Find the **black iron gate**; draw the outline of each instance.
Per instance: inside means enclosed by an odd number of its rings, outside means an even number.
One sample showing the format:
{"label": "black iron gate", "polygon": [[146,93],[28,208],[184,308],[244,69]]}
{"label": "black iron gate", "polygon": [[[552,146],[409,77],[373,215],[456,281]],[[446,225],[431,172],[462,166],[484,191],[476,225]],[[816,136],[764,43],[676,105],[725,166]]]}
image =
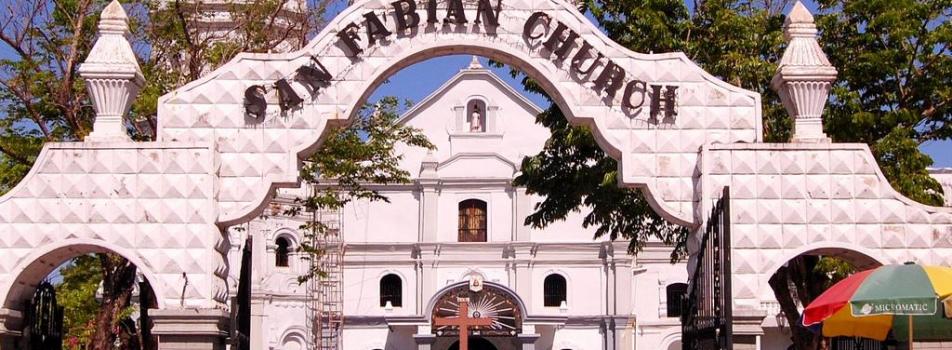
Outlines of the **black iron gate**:
{"label": "black iron gate", "polygon": [[244,350],[250,350],[250,316],[252,265],[252,246],[253,242],[252,237],[247,237],[242,253],[237,294],[233,301],[232,310],[232,341],[233,349]]}
{"label": "black iron gate", "polygon": [[706,225],[687,294],[682,301],[682,346],[684,350],[733,350],[732,335],[732,326],[731,271],[729,188],[725,187],[721,198],[716,202]]}
{"label": "black iron gate", "polygon": [[31,349],[58,349],[62,348],[63,328],[63,308],[57,304],[55,288],[49,282],[44,281],[37,288],[31,301],[27,317],[27,327],[26,331]]}

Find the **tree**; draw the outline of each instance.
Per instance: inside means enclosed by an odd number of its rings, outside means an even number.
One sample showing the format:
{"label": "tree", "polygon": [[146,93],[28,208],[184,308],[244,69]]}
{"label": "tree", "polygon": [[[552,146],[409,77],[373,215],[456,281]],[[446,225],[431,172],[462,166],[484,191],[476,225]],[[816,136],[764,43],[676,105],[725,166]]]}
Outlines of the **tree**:
{"label": "tree", "polygon": [[[0,192],[7,192],[28,172],[45,142],[80,141],[91,131],[94,112],[84,83],[76,71],[93,45],[100,12],[107,0],[64,0],[58,1],[14,0],[3,3],[6,15],[0,17],[0,172]],[[240,51],[259,52],[292,50],[303,46],[307,37],[323,24],[324,13],[331,0],[316,0],[304,8],[296,7],[299,2],[284,0],[228,0],[209,6],[200,1],[174,1],[144,0],[126,5],[130,18],[134,48],[142,66],[147,84],[134,103],[127,126],[134,139],[151,140],[158,97],[228,61]],[[103,283],[102,304],[92,310],[80,301],[70,301],[80,308],[70,316],[72,320],[92,319],[80,338],[95,348],[105,348],[116,340],[116,326],[126,317],[136,273],[135,266],[120,256],[112,254],[97,254],[99,278],[96,273],[78,273],[95,265],[87,257],[80,257],[72,266],[76,278],[66,287],[84,288],[91,283]],[[206,20],[209,14],[222,15],[233,20],[230,26],[221,27],[219,22]],[[128,337],[119,337],[124,348],[131,346]],[[71,297],[89,296],[78,290]],[[96,312],[95,316],[77,314],[81,312]],[[71,323],[70,330],[81,330]]]}
{"label": "tree", "polygon": [[[436,148],[418,129],[399,123],[397,109],[399,102],[396,97],[384,97],[375,103],[362,106],[351,126],[328,130],[328,135],[316,153],[308,159],[301,171],[301,178],[314,190],[311,196],[297,199],[301,205],[288,209],[288,214],[297,215],[304,209],[311,211],[337,211],[354,200],[389,201],[375,186],[380,185],[410,183],[410,173],[398,166],[403,155],[395,152],[398,145],[431,149]],[[328,233],[329,227],[323,222],[313,220],[301,226],[306,238],[298,249],[305,253],[307,259],[319,259],[324,255],[323,247],[315,243],[319,236]],[[319,264],[313,264],[309,271],[298,278],[301,283],[326,276],[326,271],[319,270]],[[404,106],[409,107],[409,102]]]}
{"label": "tree", "polygon": [[952,60],[949,53],[952,42],[952,2],[945,0],[864,1],[856,2],[819,0],[823,15],[818,16],[817,23],[822,32],[822,44],[831,62],[840,70],[825,117],[825,130],[837,142],[860,142],[869,144],[881,168],[893,187],[914,200],[931,205],[942,206],[942,188],[924,169],[932,164],[931,158],[919,151],[917,147],[925,141],[948,140],[952,135]]}
{"label": "tree", "polygon": [[73,259],[64,267],[60,271],[63,280],[56,288],[58,302],[64,309],[64,331],[67,336],[64,337],[64,345],[71,350],[78,350],[80,344],[89,344],[92,337],[92,330],[95,316],[99,308],[99,303],[95,300],[95,295],[102,279],[102,272],[98,258],[94,255],[82,255]]}
{"label": "tree", "polygon": [[[950,2],[942,0],[873,1],[851,2],[836,0],[819,0],[823,13],[818,20],[823,46],[840,73],[824,118],[827,133],[839,142],[863,142],[870,145],[889,182],[903,194],[927,204],[941,204],[941,189],[925,170],[933,161],[918,150],[918,145],[928,140],[948,140],[952,135],[949,108],[952,61],[949,55],[950,25]],[[689,9],[682,0],[610,1],[588,0],[581,3],[581,10],[590,12],[609,37],[632,50],[643,52],[682,51],[713,75],[762,95],[766,141],[788,142],[792,123],[769,84],[785,44],[782,38],[783,11],[791,1],[740,1],[720,0],[694,1]],[[568,126],[557,107],[553,105],[536,119],[553,133],[542,152],[525,159],[517,183],[527,186],[527,191],[545,196],[525,223],[541,227],[564,217],[569,211],[586,210],[586,225],[596,225],[599,233],[631,240],[630,250],[635,251],[650,236],[677,243],[685,237],[659,220],[646,205],[631,205],[645,201],[638,192],[617,188],[615,163],[597,148],[588,128]],[[798,326],[797,304],[806,305],[829,285],[852,270],[844,261],[830,257],[799,257],[791,261],[772,278],[770,283],[790,325],[795,325],[793,340],[799,349],[816,349],[820,338]],[[526,90],[544,93],[536,82],[527,77],[522,80]],[[614,215],[604,215],[615,202],[625,209]],[[649,220],[641,225],[631,224],[634,219]],[[671,258],[679,258],[678,248]]]}

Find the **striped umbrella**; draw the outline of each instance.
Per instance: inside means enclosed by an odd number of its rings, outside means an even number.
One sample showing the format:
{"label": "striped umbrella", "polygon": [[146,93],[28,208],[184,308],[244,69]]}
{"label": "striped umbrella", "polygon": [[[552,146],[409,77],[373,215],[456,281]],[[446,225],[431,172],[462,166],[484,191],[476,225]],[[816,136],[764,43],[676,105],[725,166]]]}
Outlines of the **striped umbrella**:
{"label": "striped umbrella", "polygon": [[885,340],[892,329],[894,338],[900,341],[909,341],[911,347],[912,339],[925,340],[952,340],[952,320],[944,317],[952,303],[952,272],[951,267],[927,266],[907,263],[902,265],[887,265],[853,274],[832,286],[812,302],[803,310],[802,325],[821,331],[824,337],[851,336]]}

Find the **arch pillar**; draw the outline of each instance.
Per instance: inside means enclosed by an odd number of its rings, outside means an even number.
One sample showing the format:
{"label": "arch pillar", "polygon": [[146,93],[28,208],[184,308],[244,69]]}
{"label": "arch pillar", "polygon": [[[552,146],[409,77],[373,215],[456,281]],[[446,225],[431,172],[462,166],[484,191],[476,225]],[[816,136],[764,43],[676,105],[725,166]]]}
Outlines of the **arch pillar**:
{"label": "arch pillar", "polygon": [[523,324],[523,333],[517,335],[515,340],[519,350],[536,350],[535,343],[541,336],[537,333],[535,329],[535,325],[527,324]]}
{"label": "arch pillar", "polygon": [[11,349],[15,348],[16,344],[22,335],[22,324],[23,316],[21,311],[5,308],[0,308],[0,349]]}
{"label": "arch pillar", "polygon": [[417,333],[413,335],[413,339],[417,345],[417,350],[431,350],[432,346],[436,340],[436,336],[432,334],[432,327],[428,324],[423,325],[417,325]]}
{"label": "arch pillar", "polygon": [[158,350],[225,350],[226,338],[229,334],[229,316],[226,311],[218,309],[156,309],[148,311],[152,321],[152,335],[157,336]]}

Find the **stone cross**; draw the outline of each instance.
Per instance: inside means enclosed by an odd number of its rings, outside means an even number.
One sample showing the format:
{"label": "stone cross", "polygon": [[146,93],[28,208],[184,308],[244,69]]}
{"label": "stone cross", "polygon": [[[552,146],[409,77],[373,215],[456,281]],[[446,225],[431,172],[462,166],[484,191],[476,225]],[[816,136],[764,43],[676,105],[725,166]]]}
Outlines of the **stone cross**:
{"label": "stone cross", "polygon": [[483,318],[476,314],[475,317],[469,317],[469,298],[459,298],[459,312],[457,317],[436,317],[434,320],[434,325],[439,326],[457,326],[459,329],[459,338],[460,350],[468,350],[468,345],[469,327],[488,326],[492,324],[493,320],[489,318]]}

